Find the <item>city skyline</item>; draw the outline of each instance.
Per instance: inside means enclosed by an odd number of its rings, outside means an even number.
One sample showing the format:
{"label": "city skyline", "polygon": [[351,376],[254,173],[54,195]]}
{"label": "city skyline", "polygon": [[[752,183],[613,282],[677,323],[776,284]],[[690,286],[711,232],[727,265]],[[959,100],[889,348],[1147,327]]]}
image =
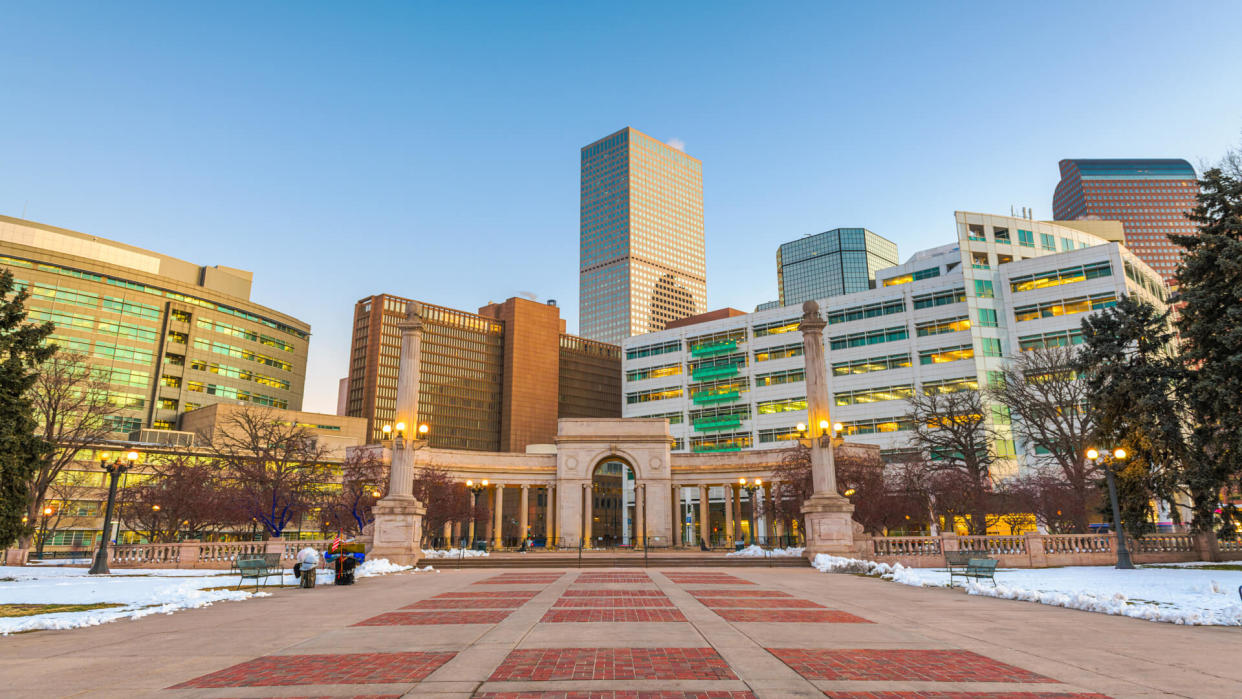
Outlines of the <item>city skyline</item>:
{"label": "city skyline", "polygon": [[[255,271],[255,301],[303,319],[313,327],[304,409],[332,412],[348,357],[351,302],[384,290],[466,309],[526,292],[557,300],[577,333],[578,148],[626,123],[666,143],[678,141],[703,162],[709,308],[747,308],[777,297],[770,261],[775,246],[807,231],[857,225],[880,232],[908,251],[949,231],[924,229],[926,218],[961,208],[999,215],[1026,205],[1048,220],[1059,160],[1070,158],[1184,158],[1198,169],[1238,143],[1242,97],[1201,76],[1203,65],[1237,65],[1240,51],[1227,32],[1240,10],[1229,3],[1192,15],[1154,3],[1121,18],[1107,8],[1060,6],[1022,9],[1016,17],[983,6],[910,9],[899,22],[866,10],[805,7],[796,23],[740,8],[664,9],[661,24],[586,8],[497,8],[485,15],[454,8],[380,8],[364,19],[311,8],[295,16],[278,8],[254,8],[241,23],[226,5],[201,15],[188,8],[24,7],[10,16],[13,37],[0,51],[0,69],[14,103],[35,106],[10,113],[0,140],[0,213],[95,235],[185,259]],[[998,54],[979,44],[922,42],[967,20],[977,36],[1021,28],[1030,45],[1056,49]],[[642,58],[608,90],[583,90],[601,62],[638,56]],[[851,26],[850,34],[828,45],[810,39],[826,25]],[[963,84],[986,85],[981,97],[962,98]],[[1178,46],[1176,51],[1129,52],[1135,45]],[[831,104],[866,102],[866,110],[833,110]],[[203,38],[228,35],[227,47]],[[566,60],[590,49],[590,61]],[[742,34],[743,50],[725,47]],[[1083,73],[1080,65],[1113,66]]]}

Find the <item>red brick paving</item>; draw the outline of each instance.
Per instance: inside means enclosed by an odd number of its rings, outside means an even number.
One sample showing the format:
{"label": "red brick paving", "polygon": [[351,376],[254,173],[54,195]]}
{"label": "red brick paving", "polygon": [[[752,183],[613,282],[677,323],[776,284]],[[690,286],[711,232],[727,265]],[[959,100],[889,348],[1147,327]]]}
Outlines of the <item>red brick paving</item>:
{"label": "red brick paving", "polygon": [[652,582],[649,576],[645,574],[635,574],[631,573],[619,574],[591,573],[586,573],[578,576],[574,581],[577,584],[596,584],[619,583],[650,583]]}
{"label": "red brick paving", "polygon": [[494,598],[454,598],[452,599],[426,599],[401,608],[404,609],[438,609],[445,610],[468,609],[509,609],[516,608],[528,602],[529,598],[498,599]]}
{"label": "red brick paving", "polygon": [[564,597],[603,597],[626,598],[659,597],[665,597],[665,593],[660,590],[638,589],[600,589],[596,588],[584,589],[576,589],[571,587],[564,592]]}
{"label": "red brick paving", "polygon": [[724,590],[714,589],[697,589],[686,591],[691,595],[697,597],[759,597],[782,598],[790,598],[793,596],[782,591],[758,589]]}
{"label": "red brick paving", "polygon": [[531,599],[540,592],[536,590],[511,590],[499,591],[487,590],[483,591],[449,592],[436,595],[433,599],[469,599],[486,598],[503,599],[516,598]]}
{"label": "red brick paving", "polygon": [[609,608],[607,609],[554,609],[547,611],[540,621],[544,623],[592,622],[687,622],[682,612],[674,608],[656,609]]}
{"label": "red brick paving", "polygon": [[595,690],[593,691],[536,691],[483,693],[475,695],[475,699],[756,699],[754,694],[748,691],[708,690],[710,691],[669,691]]}
{"label": "red brick paving", "polygon": [[504,574],[475,582],[476,585],[484,584],[491,585],[546,584],[555,582],[564,575],[562,574],[527,574],[523,575],[513,574]]}
{"label": "red brick paving", "polygon": [[554,607],[563,608],[648,608],[671,607],[675,606],[667,597],[657,598],[590,597],[585,598],[561,598],[555,602]]}
{"label": "red brick paving", "polygon": [[529,649],[512,651],[490,677],[490,681],[622,680],[706,680],[737,679],[723,658],[712,648],[554,648],[550,649]]}
{"label": "red brick paving", "polygon": [[545,691],[499,692],[475,694],[475,699],[756,699],[754,694],[748,691],[708,690],[710,691],[671,691],[595,690],[593,691]]}
{"label": "red brick paving", "polygon": [[953,692],[931,691],[826,691],[825,695],[831,699],[1111,699],[1105,695],[1092,693],[1022,692]]}
{"label": "red brick paving", "polygon": [[403,652],[399,653],[376,653],[264,656],[176,685],[169,689],[272,686],[398,683],[413,682],[423,679],[456,655],[456,652]]}
{"label": "red brick paving", "polygon": [[1022,682],[1043,683],[1055,680],[964,650],[871,650],[849,649],[769,649],[769,651],[805,678],[815,680],[856,681]]}
{"label": "red brick paving", "polygon": [[789,609],[713,609],[725,621],[745,623],[749,622],[770,623],[873,623],[866,619],[843,611],[823,609],[813,610]]}
{"label": "red brick paving", "polygon": [[397,626],[487,624],[498,623],[510,615],[512,610],[486,610],[482,611],[441,611],[407,612],[396,611],[378,615],[352,625],[354,626]]}
{"label": "red brick paving", "polygon": [[803,609],[816,608],[823,609],[825,606],[808,600],[794,598],[782,599],[747,598],[736,599],[719,597],[717,598],[698,598],[699,602],[712,609],[737,608],[770,609]]}
{"label": "red brick paving", "polygon": [[755,583],[725,574],[716,575],[710,574],[690,574],[664,573],[668,578],[675,583],[682,584],[688,584],[751,585]]}
{"label": "red brick paving", "polygon": [[343,696],[339,695],[329,696],[325,695],[321,696],[273,697],[251,698],[246,699],[400,699],[403,695],[395,694],[386,694],[382,695],[368,694],[366,695],[357,695]]}

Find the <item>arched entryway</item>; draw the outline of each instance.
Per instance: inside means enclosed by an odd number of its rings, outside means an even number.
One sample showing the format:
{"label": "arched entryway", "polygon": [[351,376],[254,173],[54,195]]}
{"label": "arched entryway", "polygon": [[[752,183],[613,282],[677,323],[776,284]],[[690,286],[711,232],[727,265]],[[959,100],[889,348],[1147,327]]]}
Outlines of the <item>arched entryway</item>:
{"label": "arched entryway", "polygon": [[596,466],[592,475],[591,493],[592,499],[592,520],[590,529],[593,545],[602,547],[623,546],[633,546],[636,538],[636,486],[634,469],[619,459],[607,459]]}

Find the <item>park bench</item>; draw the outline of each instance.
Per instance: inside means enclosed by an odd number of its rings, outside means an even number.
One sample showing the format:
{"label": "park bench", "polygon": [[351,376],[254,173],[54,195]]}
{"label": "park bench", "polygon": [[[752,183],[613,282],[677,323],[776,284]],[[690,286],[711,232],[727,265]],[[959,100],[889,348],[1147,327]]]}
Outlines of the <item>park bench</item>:
{"label": "park bench", "polygon": [[945,551],[944,554],[946,562],[946,566],[949,571],[951,585],[954,576],[963,575],[967,567],[972,556],[972,553],[968,551]]}
{"label": "park bench", "polygon": [[280,562],[281,554],[277,553],[250,553],[248,554],[238,554],[232,563],[230,570],[230,574],[238,574],[240,571],[240,562],[244,560],[260,560],[264,561],[269,569],[274,570],[280,568]]}
{"label": "park bench", "polygon": [[998,560],[989,558],[970,558],[965,567],[958,572],[950,571],[950,582],[951,586],[954,575],[959,575],[968,579],[974,579],[977,581],[983,579],[990,579],[995,587],[995,572],[998,564]]}
{"label": "park bench", "polygon": [[258,590],[260,577],[264,580],[262,584],[267,585],[267,579],[273,575],[280,576],[284,573],[280,567],[277,553],[272,555],[277,555],[277,562],[275,566],[270,565],[266,556],[259,556],[247,558],[239,558],[235,564],[240,577],[237,589],[240,589],[246,578],[253,578],[255,582],[255,589]]}

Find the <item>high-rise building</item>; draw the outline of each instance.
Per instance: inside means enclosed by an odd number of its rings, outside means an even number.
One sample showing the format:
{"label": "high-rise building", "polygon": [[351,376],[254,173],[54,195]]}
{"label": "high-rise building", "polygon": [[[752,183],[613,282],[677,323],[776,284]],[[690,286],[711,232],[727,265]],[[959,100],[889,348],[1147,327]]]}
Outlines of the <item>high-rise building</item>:
{"label": "high-rise building", "polygon": [[[518,297],[480,307],[478,314],[422,303],[423,332],[420,381],[419,422],[429,424],[429,442],[432,447],[494,451],[523,451],[527,445],[553,442],[560,417],[620,417],[620,347],[565,334],[565,323],[553,301],[543,304]],[[369,419],[367,433],[372,441],[380,439],[382,426],[394,421],[401,333],[396,325],[404,319],[409,299],[383,293],[360,300],[355,307],[346,414]]]}
{"label": "high-rise building", "polygon": [[[902,264],[878,272],[876,288],[818,300],[826,325],[824,337],[833,422],[840,421],[847,440],[876,445],[894,457],[909,449],[908,398],[918,392],[949,392],[984,387],[998,376],[1010,357],[1037,348],[1080,344],[1082,315],[1113,305],[1124,294],[1134,294],[1162,308],[1169,296],[1160,276],[1120,244],[1070,226],[1012,217],[956,212],[953,237],[944,245],[917,253]],[[662,331],[624,341],[625,417],[662,417],[669,420],[675,451],[703,452],[786,447],[799,436],[796,425],[807,421],[801,308],[788,306],[749,314],[709,313]],[[995,449],[1005,459],[997,474],[1012,473],[1020,464],[1037,462],[1043,457],[1016,438],[1006,411],[993,404],[991,426],[998,437]]]}
{"label": "high-rise building", "polygon": [[1197,176],[1192,166],[1183,159],[1066,159],[1059,162],[1061,178],[1055,189],[1053,204],[1054,216],[1057,220],[1106,219],[1121,221],[1124,226],[1126,247],[1163,276],[1166,281],[1172,281],[1182,250],[1167,239],[1170,234],[1196,234],[1196,228],[1184,215],[1195,207],[1198,189]]}
{"label": "high-rise building", "polygon": [[780,245],[777,251],[777,265],[779,300],[780,306],[801,304],[805,301],[864,291],[875,287],[875,272],[898,265],[898,252],[896,244],[866,229],[860,228],[838,228],[825,232],[811,235]]}
{"label": "high-rise building", "polygon": [[205,266],[90,235],[20,219],[0,216],[0,265],[10,270],[19,286],[30,289],[29,319],[55,323],[52,340],[63,352],[87,356],[97,376],[108,384],[109,400],[121,409],[112,417],[116,432],[125,435],[147,428],[175,430],[183,413],[209,404],[240,402],[298,411],[302,404],[310,328],[305,322],[250,301],[252,272],[227,267]]}
{"label": "high-rise building", "polygon": [[706,305],[705,250],[701,162],[678,149],[628,127],[581,149],[580,216],[580,330],[584,337],[613,344],[633,335],[660,330],[670,321],[703,311]]}

